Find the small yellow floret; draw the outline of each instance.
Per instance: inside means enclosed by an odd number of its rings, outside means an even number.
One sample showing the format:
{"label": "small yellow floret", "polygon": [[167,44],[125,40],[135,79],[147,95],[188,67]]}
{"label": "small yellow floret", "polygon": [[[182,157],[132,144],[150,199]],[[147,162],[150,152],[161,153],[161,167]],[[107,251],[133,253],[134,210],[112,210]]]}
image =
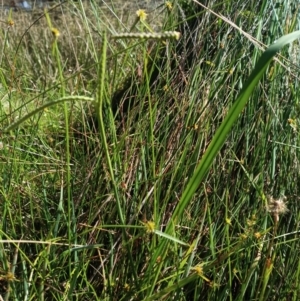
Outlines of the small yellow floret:
{"label": "small yellow floret", "polygon": [[191,268],[191,270],[194,270],[196,274],[204,280],[209,283],[211,283],[210,279],[209,279],[204,275],[203,266],[204,264],[203,263],[196,265],[197,266]]}
{"label": "small yellow floret", "polygon": [[229,218],[225,218],[225,220],[226,224],[231,225],[231,219]]}
{"label": "small yellow floret", "polygon": [[147,17],[147,15],[145,11],[146,10],[140,9],[136,11],[136,14],[141,21],[145,21]]}
{"label": "small yellow floret", "polygon": [[152,221],[145,221],[147,222],[142,222],[146,229],[147,233],[153,233],[155,229],[155,223]]}
{"label": "small yellow floret", "polygon": [[258,239],[261,238],[262,234],[260,232],[256,232],[255,234],[254,232],[254,237]]}
{"label": "small yellow floret", "polygon": [[60,36],[60,33],[58,29],[53,27],[52,29],[51,27],[51,31],[54,37],[56,38]]}
{"label": "small yellow floret", "polygon": [[12,27],[14,25],[14,21],[11,19],[10,18],[7,22],[8,25]]}
{"label": "small yellow floret", "polygon": [[242,239],[240,240],[245,240],[249,237],[245,234],[243,233],[238,236]]}
{"label": "small yellow floret", "polygon": [[13,273],[9,272],[5,275],[0,275],[0,281],[4,281],[11,282],[16,281],[15,275]]}
{"label": "small yellow floret", "polygon": [[245,220],[247,221],[247,225],[250,227],[253,227],[256,223],[256,219],[251,219],[253,218]]}
{"label": "small yellow floret", "polygon": [[203,265],[199,264],[201,265],[198,265],[192,268],[192,270],[194,270],[198,275],[198,276],[202,277],[204,274],[203,269]]}
{"label": "small yellow floret", "polygon": [[296,120],[289,118],[288,121],[289,125],[291,126],[294,131],[297,131],[297,124]]}
{"label": "small yellow floret", "polygon": [[171,11],[173,9],[173,5],[172,2],[168,1],[167,0],[165,4],[167,8]]}

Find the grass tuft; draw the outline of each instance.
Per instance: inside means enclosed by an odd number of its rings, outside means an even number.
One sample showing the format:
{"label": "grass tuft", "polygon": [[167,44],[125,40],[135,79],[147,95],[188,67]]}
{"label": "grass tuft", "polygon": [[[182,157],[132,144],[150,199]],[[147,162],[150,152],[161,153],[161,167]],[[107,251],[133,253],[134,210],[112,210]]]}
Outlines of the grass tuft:
{"label": "grass tuft", "polygon": [[195,1],[176,0],[121,8],[114,2],[83,1],[58,3],[47,9],[29,12],[1,10],[0,93],[1,138],[0,143],[0,300],[281,300],[298,300],[300,295],[299,235],[299,111],[298,62],[299,43],[298,8],[296,4],[275,4],[269,1]]}

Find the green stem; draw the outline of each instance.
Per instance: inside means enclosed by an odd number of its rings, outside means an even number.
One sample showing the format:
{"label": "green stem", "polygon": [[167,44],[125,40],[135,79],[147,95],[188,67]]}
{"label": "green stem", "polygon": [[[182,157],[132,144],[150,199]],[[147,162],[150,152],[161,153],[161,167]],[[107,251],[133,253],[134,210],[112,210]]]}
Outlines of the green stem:
{"label": "green stem", "polygon": [[[113,190],[116,201],[117,209],[120,220],[122,227],[122,233],[124,241],[128,241],[126,231],[125,223],[125,219],[121,202],[118,186],[116,182],[113,169],[109,151],[108,144],[106,138],[106,134],[104,122],[103,110],[105,93],[104,94],[105,81],[106,65],[106,61],[107,41],[106,32],[103,32],[103,36],[100,62],[99,67],[99,85],[97,99],[97,108],[99,124],[99,129],[100,139],[103,145],[104,150],[107,163],[108,167]],[[134,268],[134,264],[129,246],[129,244],[126,244],[127,251],[129,256],[130,263],[132,267],[133,276],[135,279],[135,283],[138,283],[138,277]]]}

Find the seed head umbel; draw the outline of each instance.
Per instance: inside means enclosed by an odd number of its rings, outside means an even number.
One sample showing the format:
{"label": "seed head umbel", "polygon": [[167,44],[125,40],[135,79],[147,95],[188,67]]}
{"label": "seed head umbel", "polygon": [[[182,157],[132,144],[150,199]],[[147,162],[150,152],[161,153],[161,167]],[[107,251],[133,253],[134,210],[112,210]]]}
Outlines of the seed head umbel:
{"label": "seed head umbel", "polygon": [[269,197],[268,200],[268,208],[267,208],[270,213],[281,215],[287,213],[288,211],[286,204],[286,197],[284,196],[277,199],[272,198],[274,197]]}
{"label": "seed head umbel", "polygon": [[286,198],[287,197],[283,196],[277,199],[275,199],[271,196],[269,196],[268,199],[268,203],[267,208],[268,212],[272,213],[272,214],[274,217],[275,222],[278,223],[279,219],[279,216],[284,214],[288,212],[289,211],[286,204]]}

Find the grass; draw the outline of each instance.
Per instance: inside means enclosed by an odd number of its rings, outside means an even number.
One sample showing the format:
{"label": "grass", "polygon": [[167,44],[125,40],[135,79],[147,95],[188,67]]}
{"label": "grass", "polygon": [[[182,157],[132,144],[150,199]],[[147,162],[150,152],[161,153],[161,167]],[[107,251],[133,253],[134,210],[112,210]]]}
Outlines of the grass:
{"label": "grass", "polygon": [[[178,0],[161,4],[146,16],[135,7],[129,18],[114,5],[99,6],[96,2],[62,3],[45,12],[39,11],[33,13],[11,12],[1,15],[0,96],[1,143],[0,228],[0,296],[4,300],[297,300],[299,296],[299,156],[298,33],[298,9],[296,5],[275,4],[269,1],[206,1],[202,3]],[[181,38],[159,36],[150,32],[181,32]]]}

